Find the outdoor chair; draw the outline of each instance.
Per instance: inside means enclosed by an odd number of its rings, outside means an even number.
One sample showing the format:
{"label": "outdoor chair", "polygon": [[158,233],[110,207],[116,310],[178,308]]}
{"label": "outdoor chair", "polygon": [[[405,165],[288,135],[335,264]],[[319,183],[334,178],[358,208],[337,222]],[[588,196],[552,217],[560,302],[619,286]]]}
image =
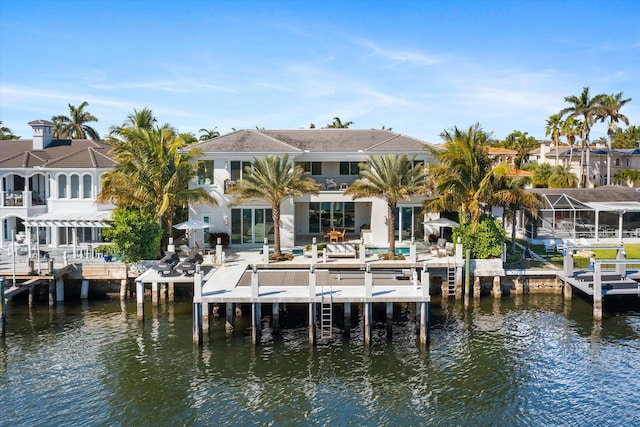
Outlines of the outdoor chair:
{"label": "outdoor chair", "polygon": [[332,189],[337,189],[338,185],[332,178],[325,178],[325,189],[329,190]]}

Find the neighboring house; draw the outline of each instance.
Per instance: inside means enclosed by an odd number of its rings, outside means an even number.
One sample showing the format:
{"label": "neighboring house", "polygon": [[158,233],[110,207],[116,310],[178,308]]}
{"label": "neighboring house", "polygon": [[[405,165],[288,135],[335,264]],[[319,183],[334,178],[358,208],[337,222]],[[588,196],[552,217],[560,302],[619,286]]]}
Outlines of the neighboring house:
{"label": "neighboring house", "polygon": [[[368,244],[388,246],[386,218],[387,214],[386,202],[378,198],[353,199],[343,194],[344,190],[360,177],[358,164],[373,155],[398,154],[416,155],[416,161],[423,164],[434,161],[426,150],[424,141],[386,130],[308,129],[304,130],[241,130],[194,145],[205,153],[200,164],[198,177],[192,181],[192,186],[201,186],[218,200],[218,206],[194,205],[190,206],[190,215],[211,224],[210,229],[200,230],[191,233],[197,244],[207,244],[206,232],[229,232],[232,245],[261,245],[266,237],[273,243],[273,229],[271,208],[265,201],[258,201],[231,209],[228,205],[232,198],[228,191],[242,176],[246,167],[250,167],[254,157],[289,154],[300,165],[322,186],[319,195],[307,195],[285,202],[281,207],[281,238],[283,248],[310,242],[314,236],[320,244],[323,240],[324,230],[333,227],[346,230],[346,239],[365,239]],[[421,206],[422,198],[399,202],[396,222],[397,226],[396,235],[400,242],[424,238],[424,217]]]}
{"label": "neighboring house", "polygon": [[[609,150],[607,146],[599,143],[595,143],[591,147],[589,155],[590,159],[589,176],[590,188],[607,184],[608,167],[607,166],[607,157]],[[617,171],[627,169],[640,170],[640,148],[630,149],[618,149],[614,148],[610,150],[611,162],[611,175],[614,177]],[[573,149],[573,154],[570,147],[566,145],[559,146],[558,151],[558,163],[563,166],[570,165],[571,170],[576,176],[580,177],[581,173],[581,159],[582,149],[577,143]],[[534,163],[548,163],[554,166],[556,165],[556,148],[548,141],[541,141],[541,146],[529,152],[529,162]],[[615,183],[622,185],[636,186],[640,183]]]}
{"label": "neighboring house", "polygon": [[109,153],[110,147],[104,143],[88,140],[52,140],[53,123],[45,120],[39,120],[28,123],[33,129],[33,140],[0,140],[0,219],[2,223],[2,232],[0,236],[0,246],[4,247],[18,235],[18,240],[24,240],[25,245],[39,244],[54,248],[65,247],[74,248],[81,243],[101,240],[101,228],[106,226],[105,220],[110,218],[112,206],[96,204],[96,195],[100,192],[100,176],[111,169],[115,164]]}
{"label": "neighboring house", "polygon": [[519,232],[534,243],[540,243],[546,239],[585,239],[589,241],[619,242],[624,241],[638,241],[640,237],[640,189],[620,186],[602,186],[597,188],[583,189],[574,188],[564,189],[537,188],[530,191],[540,196],[543,201],[543,207],[538,210],[538,214],[535,218],[522,211],[518,221]]}
{"label": "neighboring house", "polygon": [[506,163],[513,168],[515,167],[515,160],[518,154],[517,150],[499,147],[486,147],[485,151],[490,158],[493,159],[493,166],[502,163]]}

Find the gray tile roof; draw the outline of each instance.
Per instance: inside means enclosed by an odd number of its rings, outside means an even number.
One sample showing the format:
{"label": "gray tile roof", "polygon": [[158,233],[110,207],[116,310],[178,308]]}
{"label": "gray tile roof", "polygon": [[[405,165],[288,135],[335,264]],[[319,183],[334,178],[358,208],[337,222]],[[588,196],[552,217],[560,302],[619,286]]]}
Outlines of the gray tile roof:
{"label": "gray tile roof", "polygon": [[356,152],[360,151],[373,153],[398,152],[422,152],[427,142],[386,130],[327,129],[304,129],[302,130],[241,130],[194,145],[205,152],[250,152],[268,153],[325,152]]}
{"label": "gray tile roof", "polygon": [[37,167],[62,168],[112,168],[116,164],[110,154],[110,145],[90,140],[55,140],[48,146],[41,150],[33,150],[32,140],[1,140],[0,145],[0,169],[32,168]]}
{"label": "gray tile roof", "polygon": [[531,192],[540,194],[551,195],[559,195],[564,194],[584,203],[595,202],[605,203],[610,202],[622,202],[635,201],[640,202],[640,193],[637,188],[633,188],[617,186],[604,186],[596,188],[584,189],[573,188],[559,189],[539,188],[530,190]]}

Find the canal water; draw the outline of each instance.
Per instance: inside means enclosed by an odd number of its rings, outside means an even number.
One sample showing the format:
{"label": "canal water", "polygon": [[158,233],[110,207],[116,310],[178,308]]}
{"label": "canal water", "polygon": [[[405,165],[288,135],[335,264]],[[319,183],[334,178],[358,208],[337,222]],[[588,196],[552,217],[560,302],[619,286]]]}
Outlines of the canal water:
{"label": "canal water", "polygon": [[577,297],[568,303],[553,295],[527,295],[499,300],[484,299],[465,309],[461,303],[433,304],[431,345],[422,350],[416,343],[412,306],[397,307],[393,335],[389,338],[382,323],[376,325],[372,346],[363,346],[361,325],[355,324],[350,338],[334,337],[332,342],[308,346],[304,311],[292,307],[282,318],[291,326],[275,336],[265,323],[262,347],[252,347],[248,319],[237,321],[234,336],[226,337],[223,321],[213,321],[207,344],[200,348],[192,344],[191,303],[184,301],[154,309],[147,304],[144,324],[137,320],[135,303],[107,301],[83,303],[73,301],[52,309],[40,303],[30,310],[21,302],[9,304],[7,337],[0,341],[0,426],[162,426],[259,425],[502,426],[640,426],[640,305],[635,302],[622,310],[607,309],[602,323],[593,322],[589,303]]}

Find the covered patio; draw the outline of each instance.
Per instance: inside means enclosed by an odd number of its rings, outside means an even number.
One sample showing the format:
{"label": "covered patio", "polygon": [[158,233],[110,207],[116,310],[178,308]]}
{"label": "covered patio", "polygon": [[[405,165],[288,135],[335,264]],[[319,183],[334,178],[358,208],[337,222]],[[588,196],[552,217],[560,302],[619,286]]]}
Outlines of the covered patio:
{"label": "covered patio", "polygon": [[547,239],[585,239],[595,241],[621,241],[631,239],[640,239],[640,192],[633,188],[608,186],[591,189],[533,189],[532,191],[541,197],[544,207],[538,211],[538,217],[534,219],[527,211],[521,217],[521,232],[533,243],[541,243]]}

